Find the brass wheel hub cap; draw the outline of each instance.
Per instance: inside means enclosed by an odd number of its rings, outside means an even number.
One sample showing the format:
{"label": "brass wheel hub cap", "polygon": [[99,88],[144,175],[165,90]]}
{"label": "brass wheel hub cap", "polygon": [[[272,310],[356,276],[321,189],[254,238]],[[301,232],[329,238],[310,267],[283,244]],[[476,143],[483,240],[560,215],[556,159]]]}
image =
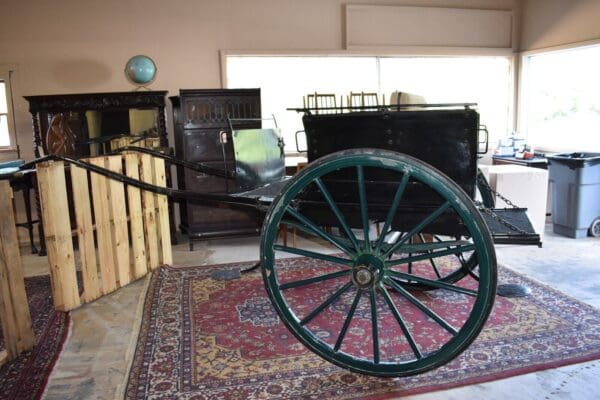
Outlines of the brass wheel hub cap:
{"label": "brass wheel hub cap", "polygon": [[352,272],[352,282],[358,287],[362,289],[366,289],[374,287],[378,283],[383,271],[383,263],[375,256],[369,254],[365,254],[359,257]]}

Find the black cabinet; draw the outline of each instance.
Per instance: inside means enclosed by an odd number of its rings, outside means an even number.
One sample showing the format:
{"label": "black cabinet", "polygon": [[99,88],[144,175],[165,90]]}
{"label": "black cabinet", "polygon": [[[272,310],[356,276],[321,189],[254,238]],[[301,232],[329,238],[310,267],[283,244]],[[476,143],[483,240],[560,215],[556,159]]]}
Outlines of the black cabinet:
{"label": "black cabinet", "polygon": [[[83,157],[100,153],[98,143],[102,143],[101,136],[111,136],[125,134],[140,134],[142,130],[155,130],[160,138],[160,146],[168,147],[167,133],[165,121],[165,99],[166,91],[135,91],[132,92],[84,93],[72,94],[24,96],[29,103],[29,110],[32,115],[33,128],[34,154],[36,158],[48,154],[57,154],[75,157]],[[60,136],[73,136],[64,141],[60,137],[54,138],[55,144],[48,136],[54,117],[61,117],[61,123],[57,126]],[[71,148],[60,149],[60,142],[71,141]],[[97,144],[90,144],[90,139],[95,139]]]}
{"label": "black cabinet", "polygon": [[[231,137],[230,120],[234,128],[260,128],[261,109],[260,100],[260,89],[190,89],[180,91],[179,96],[170,97],[173,107],[173,118],[175,126],[175,149],[177,157],[187,161],[203,163],[211,167],[235,171],[235,160]],[[191,250],[195,240],[259,234],[261,225],[259,215],[253,210],[244,210],[232,208],[222,205],[208,205],[190,201],[180,203],[181,230],[189,236]],[[180,189],[210,193],[232,193],[235,189],[235,181],[212,176],[189,170],[178,169],[178,184]]]}

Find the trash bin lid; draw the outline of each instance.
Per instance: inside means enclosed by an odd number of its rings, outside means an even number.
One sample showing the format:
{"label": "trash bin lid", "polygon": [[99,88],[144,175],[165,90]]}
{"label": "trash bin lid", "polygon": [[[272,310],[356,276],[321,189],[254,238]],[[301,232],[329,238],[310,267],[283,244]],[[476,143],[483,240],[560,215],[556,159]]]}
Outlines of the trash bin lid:
{"label": "trash bin lid", "polygon": [[555,162],[566,165],[570,168],[579,168],[588,167],[600,164],[600,153],[580,152],[572,152],[574,153],[569,153],[547,154],[546,157],[549,163]]}

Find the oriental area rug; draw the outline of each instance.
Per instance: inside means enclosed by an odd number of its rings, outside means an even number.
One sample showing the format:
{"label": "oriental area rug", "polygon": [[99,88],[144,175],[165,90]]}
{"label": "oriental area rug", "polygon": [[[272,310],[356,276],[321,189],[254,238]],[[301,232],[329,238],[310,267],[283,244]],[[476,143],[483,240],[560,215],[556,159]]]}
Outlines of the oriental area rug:
{"label": "oriental area rug", "polygon": [[[20,354],[17,358],[6,363],[0,369],[0,399],[14,399],[25,400],[41,398],[49,376],[58,357],[68,334],[70,318],[68,313],[55,311],[51,294],[51,284],[49,275],[26,278],[25,284],[35,338],[35,346],[31,349]],[[0,349],[3,349],[3,339],[0,331]]]}
{"label": "oriental area rug", "polygon": [[[153,275],[147,294],[139,336],[125,391],[125,399],[163,398],[192,399],[284,399],[303,398],[326,399],[384,399],[484,382],[555,367],[600,358],[600,311],[503,267],[499,269],[499,281],[525,284],[533,290],[530,296],[519,298],[497,298],[491,315],[483,331],[467,350],[444,366],[420,375],[398,378],[379,378],[353,373],[333,365],[309,351],[288,331],[277,315],[264,288],[261,273],[253,272],[233,280],[215,280],[210,276],[216,269],[243,268],[251,262],[225,265],[180,268],[166,267]],[[288,268],[314,268],[312,261],[302,258],[285,260]],[[365,346],[360,340],[353,340],[351,346]],[[423,296],[438,296],[432,292],[424,292]],[[451,292],[448,304],[453,301]]]}

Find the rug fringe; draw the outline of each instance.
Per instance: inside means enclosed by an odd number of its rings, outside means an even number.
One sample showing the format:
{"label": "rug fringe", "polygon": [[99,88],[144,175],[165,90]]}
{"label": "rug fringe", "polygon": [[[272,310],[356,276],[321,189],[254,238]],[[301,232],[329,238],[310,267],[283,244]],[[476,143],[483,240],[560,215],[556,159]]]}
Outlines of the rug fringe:
{"label": "rug fringe", "polygon": [[136,308],[134,321],[132,323],[132,332],[130,336],[130,341],[125,356],[125,362],[127,366],[126,371],[128,372],[124,375],[124,379],[122,382],[115,390],[115,394],[114,399],[123,399],[125,395],[128,379],[137,346],[140,330],[145,302],[150,284],[153,274],[160,271],[160,268],[155,271],[151,272],[144,277],[145,280],[143,289],[138,301]]}
{"label": "rug fringe", "polygon": [[42,389],[38,398],[36,399],[41,399],[45,396],[47,388],[49,387],[48,383],[51,381],[53,372],[54,372],[56,366],[59,364],[61,355],[64,351],[65,347],[72,335],[73,325],[70,312],[66,312],[67,334],[60,344],[58,350],[55,355],[54,359],[52,360],[51,371],[42,384]]}

